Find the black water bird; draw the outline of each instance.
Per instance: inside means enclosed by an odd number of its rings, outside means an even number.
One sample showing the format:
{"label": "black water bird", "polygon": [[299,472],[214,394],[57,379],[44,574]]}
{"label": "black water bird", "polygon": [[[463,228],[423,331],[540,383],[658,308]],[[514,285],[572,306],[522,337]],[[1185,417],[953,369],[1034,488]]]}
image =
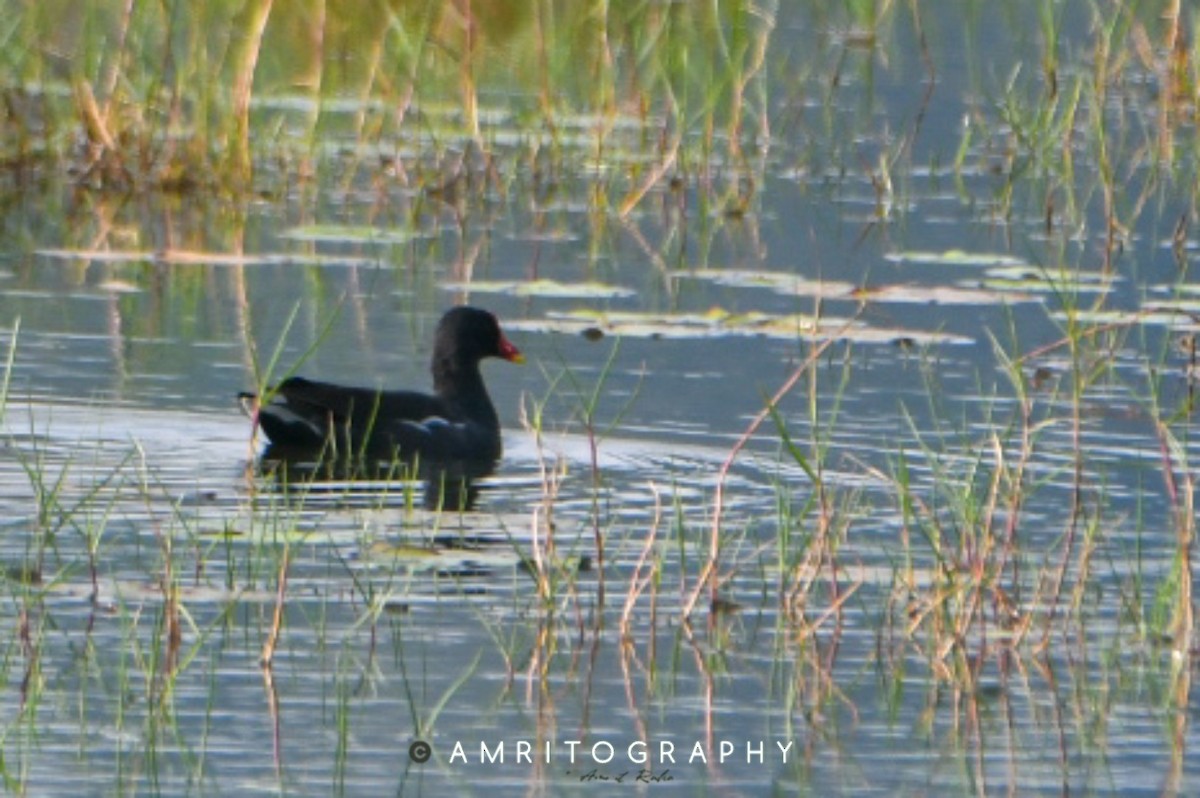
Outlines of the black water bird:
{"label": "black water bird", "polygon": [[486,310],[462,306],[447,311],[437,326],[431,363],[434,392],[392,391],[347,386],[292,377],[269,390],[265,403],[249,392],[239,396],[269,441],[262,460],[293,462],[318,460],[347,462],[400,463],[417,466],[422,475],[471,479],[491,472],[501,455],[500,423],[480,372],[480,361],[491,356],[521,364],[525,358],[504,335],[495,316]]}

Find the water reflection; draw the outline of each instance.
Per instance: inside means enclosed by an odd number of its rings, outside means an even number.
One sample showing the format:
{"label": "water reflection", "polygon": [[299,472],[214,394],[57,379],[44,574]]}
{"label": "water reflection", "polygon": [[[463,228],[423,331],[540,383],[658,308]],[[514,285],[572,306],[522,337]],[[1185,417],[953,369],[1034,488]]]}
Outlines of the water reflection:
{"label": "water reflection", "polygon": [[[114,183],[97,170],[74,191],[26,190],[6,215],[0,318],[22,318],[12,395],[94,397],[101,388],[127,403],[8,414],[0,474],[1,539],[12,648],[3,758],[15,789],[67,794],[112,772],[110,791],[263,791],[314,783],[347,794],[377,795],[405,773],[425,795],[461,788],[468,775],[507,795],[569,791],[586,773],[544,759],[524,768],[467,767],[449,757],[450,743],[509,740],[702,743],[795,743],[796,757],[775,764],[683,762],[670,775],[693,792],[1047,791],[1144,789],[1146,771],[1163,773],[1167,793],[1196,783],[1193,602],[1194,348],[1155,340],[1194,334],[1194,237],[1194,157],[1157,168],[1178,78],[1151,79],[1161,54],[1176,52],[1150,7],[1108,20],[1106,8],[1069,3],[1035,19],[1011,7],[941,5],[936,28],[923,26],[919,5],[888,4],[861,16],[832,4],[529,6],[526,12],[390,3],[275,6],[252,83],[249,36],[236,36],[221,72],[254,89],[254,131],[280,130],[279,166],[255,164],[261,202],[205,202],[177,180],[180,196],[93,190]],[[395,435],[455,440],[453,415],[404,415],[380,447],[324,418],[354,418],[325,402],[315,416],[290,406],[305,445],[254,446],[254,466],[282,490],[239,480],[248,446],[226,400],[240,388],[267,386],[256,351],[338,381],[379,373],[399,386],[421,382],[419,351],[448,293],[504,310],[545,371],[496,368],[494,386],[504,426],[515,430],[518,392],[534,398],[549,443],[505,440],[507,454],[395,456]],[[139,5],[126,50],[76,46],[79,34],[116,27],[119,5],[56,31],[58,46],[13,48],[14,55],[107,52],[114,89],[96,92],[115,145],[138,130],[121,122],[122,98],[159,97],[164,53],[152,53],[150,86],[139,85],[135,42],[158,42],[154,7]],[[831,347],[730,472],[719,508],[711,497],[733,438],[809,348],[807,320],[861,319],[853,345]],[[212,14],[176,74],[200,76],[227,19],[246,30],[246,15]],[[714,544],[722,556],[707,629],[684,618]],[[974,69],[1003,63],[1040,63],[1073,91],[1042,91],[1031,69]],[[275,671],[257,672],[263,627],[281,632]],[[417,733],[434,744],[435,759],[419,768],[402,753]],[[609,365],[588,341],[599,333],[623,339]],[[1058,57],[1111,52],[1101,70]],[[276,768],[252,757],[273,732]],[[1113,31],[1136,30],[1136,53]],[[473,513],[422,513],[416,503]]]}
{"label": "water reflection", "polygon": [[239,394],[244,406],[270,442],[264,461],[292,465],[291,474],[347,480],[407,476],[425,481],[425,504],[431,509],[464,509],[474,504],[474,481],[493,472],[502,450],[499,419],[480,372],[480,361],[492,357],[523,364],[522,353],[505,337],[494,314],[478,308],[459,306],[446,311],[436,328],[431,365],[434,393],[369,389],[292,377],[269,389],[264,402],[254,393]]}
{"label": "water reflection", "polygon": [[259,474],[273,478],[286,491],[306,497],[314,482],[339,482],[360,483],[365,488],[380,481],[393,482],[419,482],[423,487],[423,506],[430,510],[464,511],[474,509],[482,489],[477,481],[496,472],[497,459],[492,458],[433,460],[410,462],[396,458],[374,458],[368,453],[337,455],[335,450],[331,455],[307,448],[268,443],[257,463]]}

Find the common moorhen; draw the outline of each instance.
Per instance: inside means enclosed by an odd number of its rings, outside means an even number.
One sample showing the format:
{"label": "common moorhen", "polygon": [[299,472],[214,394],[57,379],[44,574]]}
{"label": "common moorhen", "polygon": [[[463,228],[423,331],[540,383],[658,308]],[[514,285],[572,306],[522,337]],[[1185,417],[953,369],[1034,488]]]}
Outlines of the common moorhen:
{"label": "common moorhen", "polygon": [[516,363],[525,362],[522,353],[503,335],[496,317],[486,310],[462,306],[447,311],[439,322],[435,336],[431,366],[434,394],[352,387],[291,377],[273,388],[268,403],[258,404],[256,395],[243,393],[240,398],[256,406],[255,419],[271,443],[263,457],[294,460],[303,456],[367,457],[373,460],[403,461],[443,469],[454,463],[456,472],[463,463],[478,464],[484,472],[502,455],[499,419],[480,375],[479,362],[486,357],[497,357]]}

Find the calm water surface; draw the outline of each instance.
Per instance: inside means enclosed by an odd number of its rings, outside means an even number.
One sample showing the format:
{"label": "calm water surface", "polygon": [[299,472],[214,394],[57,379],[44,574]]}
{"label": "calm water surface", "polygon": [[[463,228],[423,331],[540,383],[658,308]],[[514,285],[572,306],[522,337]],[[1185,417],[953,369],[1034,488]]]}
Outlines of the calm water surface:
{"label": "calm water surface", "polygon": [[[1014,52],[1036,53],[1030,22],[976,10],[924,19],[937,81],[929,88],[911,18],[898,13],[875,47],[842,46],[848,23],[781,11],[771,36],[772,67],[760,85],[774,122],[747,210],[714,208],[700,173],[654,189],[627,219],[595,210],[585,127],[570,171],[547,185],[531,154],[537,137],[506,114],[529,100],[511,87],[481,99],[496,175],[473,163],[473,145],[416,133],[393,147],[414,164],[459,156],[485,188],[446,203],[386,171],[344,182],[338,176],[361,153],[330,124],[326,168],[308,185],[262,170],[273,191],[238,208],[192,195],[79,193],[55,179],[10,194],[0,225],[0,324],[15,347],[0,460],[0,554],[4,561],[3,766],[9,788],[37,795],[78,793],[81,783],[104,794],[599,794],[614,779],[633,792],[734,795],[1146,792],[1196,789],[1195,730],[1196,699],[1173,699],[1172,650],[1149,630],[1177,551],[1162,450],[1148,400],[1153,372],[1160,407],[1176,407],[1192,390],[1179,338],[1196,327],[1186,316],[1134,329],[1112,343],[1109,371],[1073,402],[1070,353],[1062,347],[1024,366],[1038,430],[1015,556],[1025,580],[1017,611],[1044,619],[1079,483],[1085,508],[1057,611],[1075,620],[1033,629],[1016,649],[997,605],[966,630],[961,659],[937,651],[925,602],[943,566],[897,499],[902,471],[959,556],[999,458],[1015,463],[1021,407],[997,352],[1028,351],[1060,339],[1062,297],[997,268],[1103,273],[1105,226],[1098,203],[1076,230],[1047,232],[1036,179],[1001,212],[1000,149],[1000,99]],[[301,371],[324,380],[424,388],[432,329],[445,307],[467,301],[495,310],[529,363],[487,363],[484,372],[504,425],[506,456],[474,512],[436,516],[419,509],[409,484],[323,485],[289,496],[253,475],[253,442],[234,400],[282,343],[276,378],[317,342]],[[808,336],[747,334],[726,315],[816,312],[871,332],[832,346],[778,408],[789,435],[821,469],[830,502],[823,529],[811,481],[769,420],[741,454],[725,481],[721,596],[737,608],[710,614],[706,596],[688,627],[679,612],[704,563],[720,466],[756,412],[813,350]],[[1107,309],[1134,310],[1174,295],[1182,265],[1167,242],[1188,200],[1185,188],[1139,214],[1109,272]],[[544,602],[524,565],[550,512],[563,557],[552,600]],[[261,668],[287,551],[286,601],[272,669]],[[1066,8],[1063,49],[1087,46],[1086,9]],[[1185,419],[1175,426],[1179,480],[1200,454]],[[798,286],[800,280],[882,289],[877,301]],[[575,311],[648,313],[622,330],[609,318],[570,322]],[[820,74],[787,69],[816,47],[830,59]],[[541,278],[572,286],[564,297],[513,288]],[[970,117],[977,120],[964,171],[950,169]],[[597,385],[595,468],[584,418]],[[264,118],[291,101],[284,92],[257,98]],[[952,670],[976,668],[978,689],[966,696]],[[837,539],[834,553],[806,560],[823,532]],[[603,602],[593,534],[606,538]],[[878,163],[891,157],[891,193],[880,195]],[[417,738],[433,747],[425,764],[409,753]],[[1182,266],[1195,267],[1198,245],[1187,238]],[[623,290],[596,299],[593,283]],[[844,58],[836,88],[827,70]]]}

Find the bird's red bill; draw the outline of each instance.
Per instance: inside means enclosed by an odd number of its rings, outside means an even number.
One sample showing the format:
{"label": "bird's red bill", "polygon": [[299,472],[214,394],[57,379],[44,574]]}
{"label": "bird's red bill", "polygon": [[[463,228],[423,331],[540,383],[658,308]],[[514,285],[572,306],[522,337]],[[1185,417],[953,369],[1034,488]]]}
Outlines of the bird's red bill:
{"label": "bird's red bill", "polygon": [[525,359],[524,355],[509,341],[502,334],[499,344],[499,356],[508,361],[519,364],[524,363]]}

